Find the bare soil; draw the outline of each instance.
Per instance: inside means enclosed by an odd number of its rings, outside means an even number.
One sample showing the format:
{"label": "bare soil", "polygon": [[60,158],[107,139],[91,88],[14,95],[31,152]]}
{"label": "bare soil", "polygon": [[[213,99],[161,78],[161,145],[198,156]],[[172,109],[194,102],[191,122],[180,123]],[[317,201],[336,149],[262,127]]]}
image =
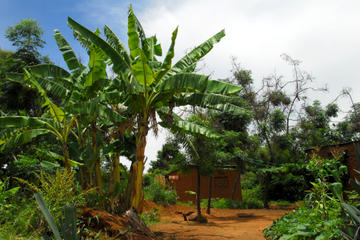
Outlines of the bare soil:
{"label": "bare soil", "polygon": [[[166,207],[157,206],[161,213],[160,223],[150,226],[150,228],[159,238],[167,240],[173,239],[180,240],[210,240],[233,239],[255,240],[264,239],[263,233],[263,229],[271,225],[273,221],[292,210],[258,209],[247,210],[221,209],[211,209],[211,214],[209,215],[205,214],[206,210],[202,208],[202,213],[207,217],[208,223],[204,224],[188,221],[184,221],[184,216],[178,212],[187,213],[192,211],[196,213],[196,208],[194,207],[178,205],[174,205]],[[148,201],[144,207],[145,211],[152,209],[157,205]]]}

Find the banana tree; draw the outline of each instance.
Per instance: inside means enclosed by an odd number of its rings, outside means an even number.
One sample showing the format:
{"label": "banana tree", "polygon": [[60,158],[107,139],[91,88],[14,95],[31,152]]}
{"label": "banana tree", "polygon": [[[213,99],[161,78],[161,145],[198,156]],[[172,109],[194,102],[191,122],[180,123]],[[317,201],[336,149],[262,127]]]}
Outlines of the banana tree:
{"label": "banana tree", "polygon": [[68,172],[72,171],[70,165],[77,163],[69,159],[68,147],[67,144],[70,131],[76,120],[76,115],[68,116],[56,105],[48,97],[46,92],[26,69],[25,71],[25,75],[13,75],[13,80],[16,79],[20,82],[29,84],[32,87],[38,90],[44,101],[43,107],[46,107],[48,111],[41,117],[13,116],[8,116],[0,117],[0,124],[5,130],[0,138],[1,151],[7,150],[10,147],[27,143],[33,140],[35,137],[46,134],[53,134],[61,143],[64,160],[64,165]]}
{"label": "banana tree", "polygon": [[237,96],[241,88],[221,81],[210,80],[208,76],[192,73],[198,61],[208,53],[213,47],[226,33],[221,31],[191,51],[173,65],[174,49],[178,28],[173,31],[169,49],[163,61],[159,61],[157,57],[162,55],[162,49],[155,36],[147,38],[141,25],[130,7],[128,14],[128,42],[129,52],[109,27],[104,27],[105,40],[72,19],[68,17],[68,24],[74,30],[74,34],[90,41],[104,51],[110,58],[113,70],[117,75],[113,83],[113,101],[122,100],[127,111],[134,119],[134,126],[136,130],[136,156],[131,167],[131,177],[130,182],[132,191],[130,206],[139,209],[143,198],[142,183],[142,177],[144,166],[146,139],[149,129],[157,127],[156,116],[160,117],[163,126],[188,132],[204,135],[208,137],[219,137],[216,133],[202,126],[183,120],[171,110],[175,107],[189,105],[193,105],[236,114],[248,114],[241,106],[242,102]]}
{"label": "banana tree", "polygon": [[[61,33],[55,29],[55,39],[70,72],[53,65],[41,65],[35,66],[30,69],[33,76],[37,78],[40,83],[47,87],[47,90],[58,97],[64,99],[63,105],[67,112],[77,115],[79,124],[81,129],[75,135],[79,142],[80,148],[85,149],[87,134],[91,139],[92,153],[89,158],[85,158],[86,168],[89,171],[90,179],[95,171],[96,184],[100,193],[103,192],[101,171],[100,154],[100,144],[102,141],[99,135],[99,125],[110,127],[115,124],[119,124],[126,119],[117,112],[120,110],[115,107],[110,108],[101,95],[109,84],[109,79],[107,76],[106,69],[108,57],[101,49],[90,43],[82,42],[87,49],[89,56],[89,62],[87,67],[81,64],[71,47]],[[86,170],[83,170],[84,175],[87,175]],[[59,69],[55,72],[51,69]],[[117,175],[115,170],[113,175]],[[58,74],[61,72],[67,74]],[[98,34],[97,30],[94,34]]]}

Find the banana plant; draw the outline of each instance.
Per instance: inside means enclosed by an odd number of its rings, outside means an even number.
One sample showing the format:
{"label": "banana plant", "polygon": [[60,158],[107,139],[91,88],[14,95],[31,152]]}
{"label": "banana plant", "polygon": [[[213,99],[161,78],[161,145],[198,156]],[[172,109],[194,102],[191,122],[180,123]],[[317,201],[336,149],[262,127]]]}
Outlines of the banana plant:
{"label": "banana plant", "polygon": [[62,147],[62,151],[64,158],[64,164],[67,171],[71,171],[71,165],[78,164],[77,162],[70,160],[69,156],[67,143],[71,128],[72,128],[76,120],[76,115],[66,115],[63,110],[51,101],[46,92],[30,73],[25,69],[25,73],[22,80],[20,81],[18,76],[13,75],[13,79],[17,78],[20,82],[25,83],[38,90],[44,101],[43,105],[48,111],[41,117],[13,116],[8,116],[0,117],[0,124],[6,131],[1,135],[0,141],[1,151],[7,150],[11,146],[27,143],[33,140],[35,137],[46,134],[51,134],[57,138],[60,142]]}
{"label": "banana plant", "polygon": [[[82,43],[87,49],[89,56],[89,62],[87,67],[81,64],[71,47],[59,30],[55,30],[55,39],[70,72],[54,65],[38,65],[31,68],[31,72],[44,87],[51,93],[59,98],[64,99],[63,103],[65,111],[77,115],[78,129],[77,134],[73,133],[79,143],[80,147],[86,151],[86,141],[90,136],[92,149],[92,153],[89,158],[84,158],[86,170],[89,171],[90,179],[95,171],[96,184],[100,193],[103,192],[101,171],[100,152],[101,137],[99,137],[99,125],[110,127],[116,124],[120,124],[126,119],[118,113],[120,112],[118,108],[109,106],[102,96],[103,92],[105,92],[110,80],[107,76],[106,69],[108,58],[106,54],[99,48],[93,44],[85,42]],[[99,34],[98,30],[93,34]]]}
{"label": "banana plant", "polygon": [[127,113],[134,118],[133,125],[136,130],[136,156],[131,167],[131,178],[129,182],[132,191],[130,205],[139,209],[143,198],[142,183],[142,176],[144,168],[146,137],[151,128],[156,129],[157,123],[156,116],[160,117],[163,126],[187,132],[194,133],[215,138],[219,136],[209,129],[182,119],[172,111],[174,107],[193,105],[216,110],[228,112],[234,114],[249,114],[242,106],[242,101],[238,97],[241,87],[232,85],[222,81],[210,80],[209,76],[192,73],[196,66],[196,63],[210,51],[216,43],[220,41],[225,35],[224,29],[209,39],[195,48],[172,66],[176,36],[177,38],[178,28],[173,31],[170,46],[165,57],[162,62],[157,59],[162,53],[161,45],[157,43],[156,36],[147,37],[139,21],[130,6],[128,13],[128,50],[120,40],[108,26],[103,27],[106,40],[69,17],[68,24],[74,31],[74,35],[83,40],[89,41],[104,51],[111,61],[113,72],[117,75],[111,85],[112,92],[107,94],[111,104],[117,104],[119,100],[123,103]]}

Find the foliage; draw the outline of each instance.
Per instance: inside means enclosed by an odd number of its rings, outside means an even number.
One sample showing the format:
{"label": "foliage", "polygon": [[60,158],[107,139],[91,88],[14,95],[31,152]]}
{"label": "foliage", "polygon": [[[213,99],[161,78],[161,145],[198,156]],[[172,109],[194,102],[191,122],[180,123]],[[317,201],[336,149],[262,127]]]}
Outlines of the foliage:
{"label": "foliage", "polygon": [[94,189],[87,190],[89,192],[83,192],[79,193],[79,190],[75,184],[74,179],[74,172],[69,172],[62,170],[57,169],[55,176],[49,174],[43,171],[40,172],[40,174],[34,173],[34,174],[38,180],[38,184],[29,182],[19,178],[15,178],[20,182],[27,185],[32,191],[40,193],[43,197],[45,201],[48,206],[49,210],[57,221],[62,214],[63,208],[64,205],[83,206],[85,203],[85,195]]}
{"label": "foliage", "polygon": [[19,189],[19,187],[15,187],[10,189],[7,189],[7,186],[6,181],[4,182],[0,180],[0,210],[3,214],[4,213],[10,208],[12,208],[15,206],[8,202],[15,196]]}
{"label": "foliage", "polygon": [[46,42],[42,39],[43,29],[39,26],[39,22],[35,20],[28,18],[30,19],[22,19],[19,23],[13,26],[7,28],[5,36],[11,41],[13,46],[17,46],[20,49],[24,49],[27,51],[32,52],[38,54],[37,48],[42,48]]}
{"label": "foliage", "polygon": [[346,167],[341,164],[341,158],[327,159],[322,159],[314,155],[306,166],[307,170],[311,172],[315,178],[315,182],[311,182],[312,186],[305,198],[305,205],[274,222],[272,226],[264,230],[265,236],[269,239],[279,239],[283,240],[288,239],[342,239],[342,230],[344,221],[341,217],[340,212],[341,208],[340,201],[342,201],[342,190],[341,177],[347,173]]}
{"label": "foliage", "polygon": [[168,187],[155,182],[148,186],[144,188],[144,190],[145,198],[150,200],[156,203],[164,205],[175,204],[178,197],[175,190],[171,189]]}
{"label": "foliage", "polygon": [[[268,177],[269,183],[269,194],[268,196],[270,201],[273,200],[286,200],[292,202],[296,201],[301,200],[305,197],[305,190],[307,190],[312,186],[308,183],[314,180],[314,177],[308,169],[306,164],[286,163],[288,164],[283,164],[279,167],[274,167],[265,169],[261,169],[258,171],[259,182],[264,181],[267,173]],[[261,184],[262,188],[264,188],[264,184]]]}
{"label": "foliage", "polygon": [[158,223],[160,220],[160,214],[158,209],[153,209],[148,211],[147,211],[139,215],[142,220],[147,224],[145,225],[152,225]]}
{"label": "foliage", "polygon": [[[245,196],[244,195],[242,201],[228,199],[226,198],[212,198],[211,201],[211,207],[213,208],[228,209],[258,209],[263,208],[263,204],[262,200],[250,197],[247,197],[247,192]],[[202,199],[201,204],[201,206],[205,207],[208,206],[208,199]]]}
{"label": "foliage", "polygon": [[[64,217],[61,219],[60,224],[60,231],[47,207],[42,197],[39,193],[35,193],[35,198],[40,209],[51,229],[53,233],[56,240],[78,240],[82,239],[82,232],[81,230],[78,234],[77,228],[76,215],[76,209],[74,206],[70,206],[68,205],[64,206]],[[61,232],[62,237],[60,236],[60,232]]]}
{"label": "foliage", "polygon": [[269,227],[264,230],[265,238],[271,240],[297,240],[313,239],[320,240],[329,240],[342,239],[340,228],[343,222],[339,214],[339,207],[331,209],[327,219],[324,219],[323,215],[319,212],[313,209],[303,206],[298,209],[294,210],[290,213],[277,220]]}

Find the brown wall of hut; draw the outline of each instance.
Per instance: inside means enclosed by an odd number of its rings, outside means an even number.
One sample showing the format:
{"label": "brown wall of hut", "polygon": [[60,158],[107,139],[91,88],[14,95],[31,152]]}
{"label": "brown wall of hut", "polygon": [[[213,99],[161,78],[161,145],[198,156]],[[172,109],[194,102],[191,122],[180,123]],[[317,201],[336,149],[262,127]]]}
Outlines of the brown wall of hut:
{"label": "brown wall of hut", "polygon": [[[172,184],[176,190],[177,194],[179,197],[179,201],[187,202],[190,201],[195,201],[196,197],[197,196],[190,194],[184,192],[188,191],[192,191],[197,192],[197,173],[196,168],[193,168],[185,173],[181,173],[177,171],[171,173],[169,176],[179,176],[178,180],[174,180]],[[212,198],[231,198],[233,187],[238,173],[233,170],[229,170],[216,170],[212,180]],[[201,190],[200,199],[207,199],[209,190],[209,181],[210,177],[206,176],[201,176],[200,181]],[[242,200],[241,189],[241,181],[237,184],[234,199],[237,200]]]}
{"label": "brown wall of hut", "polygon": [[[349,143],[336,145],[332,145],[326,146],[319,148],[310,150],[308,156],[311,157],[310,155],[314,153],[315,153],[322,157],[326,159],[333,158],[337,156],[343,152],[345,152],[345,156],[344,163],[347,166],[349,174],[349,179],[355,179],[360,180],[360,175],[354,170],[360,170],[358,164],[357,165],[356,155],[354,149],[354,144],[356,144],[360,146],[360,142],[355,142],[357,143]],[[345,186],[345,189],[349,190],[353,189],[350,183],[348,181]]]}

